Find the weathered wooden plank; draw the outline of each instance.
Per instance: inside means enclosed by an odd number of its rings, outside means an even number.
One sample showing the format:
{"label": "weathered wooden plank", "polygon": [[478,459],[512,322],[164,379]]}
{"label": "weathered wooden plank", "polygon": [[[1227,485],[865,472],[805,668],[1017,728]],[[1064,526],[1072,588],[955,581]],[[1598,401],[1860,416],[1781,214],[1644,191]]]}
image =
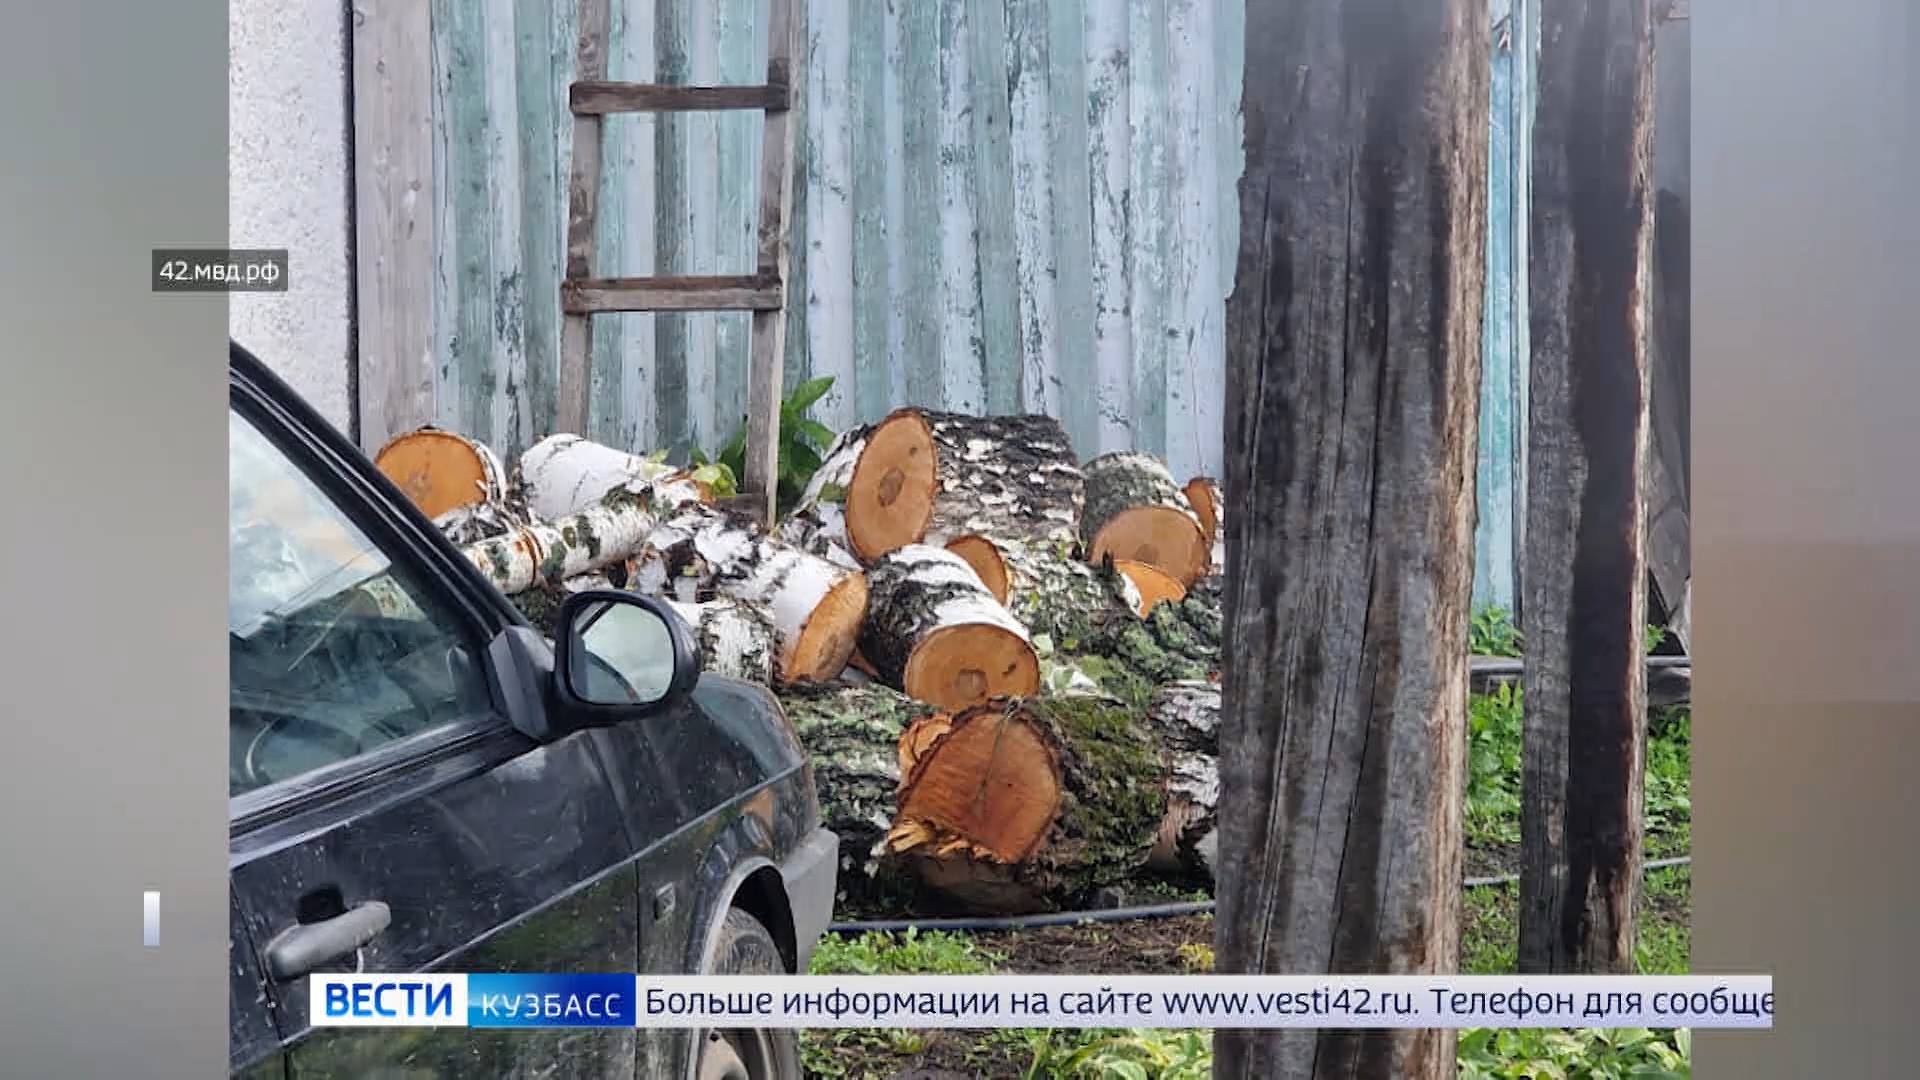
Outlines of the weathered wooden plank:
{"label": "weathered wooden plank", "polygon": [[[565,278],[586,278],[593,274],[597,215],[601,183],[602,127],[598,117],[578,116],[573,119],[570,151]],[[587,430],[591,395],[590,368],[592,337],[588,315],[572,315],[563,319],[554,429],[579,433]],[[577,20],[574,77],[581,80],[603,79],[606,73],[610,30],[609,0],[580,0]]]}
{"label": "weathered wooden plank", "polygon": [[516,218],[521,264],[516,303],[524,357],[524,426],[520,444],[529,443],[552,431],[557,417],[561,311],[546,299],[556,294],[564,268],[562,262],[563,232],[558,228],[564,189],[558,152],[558,130],[567,123],[555,106],[555,53],[550,3],[539,0],[515,0],[513,14],[516,133],[513,145],[521,178]]}
{"label": "weathered wooden plank", "polygon": [[1168,399],[1172,389],[1168,379],[1169,335],[1175,329],[1169,300],[1170,214],[1174,211],[1176,195],[1168,190],[1171,176],[1167,47],[1169,29],[1167,0],[1129,0],[1127,12],[1127,69],[1124,106],[1128,130],[1126,193],[1123,200],[1126,224],[1125,276],[1127,333],[1132,363],[1130,446],[1163,458],[1166,454]]}
{"label": "weathered wooden plank", "polygon": [[1102,450],[1100,371],[1096,349],[1096,311],[1092,268],[1094,260],[1093,172],[1089,158],[1089,87],[1085,41],[1086,0],[1050,0],[1045,6],[1051,127],[1049,145],[1049,188],[1053,194],[1055,288],[1058,334],[1054,373],[1063,388],[1062,418],[1083,460],[1094,456]]}
{"label": "weathered wooden plank", "polygon": [[899,51],[893,62],[898,65],[902,122],[903,213],[893,221],[903,236],[902,270],[894,279],[894,299],[903,328],[898,355],[906,366],[906,405],[937,408],[944,406],[942,362],[944,310],[939,222],[941,215],[941,139],[940,4],[930,1],[899,5]]}
{"label": "weathered wooden plank", "polygon": [[[657,274],[674,277],[694,273],[692,188],[708,180],[691,176],[692,116],[669,113],[656,115],[656,188],[653,209]],[[682,312],[655,315],[654,423],[656,440],[671,452],[684,452],[691,444],[688,386],[689,354],[692,346],[690,317]],[[656,78],[662,84],[679,85],[691,81],[692,19],[689,0],[658,0],[654,15]]]}
{"label": "weathered wooden plank", "polygon": [[969,112],[972,122],[973,187],[977,213],[975,274],[978,280],[979,318],[984,385],[983,411],[992,415],[1007,415],[1023,411],[1023,366],[1019,348],[1019,291],[1016,286],[1015,229],[1011,137],[1009,117],[1006,14],[1002,0],[984,0],[973,5],[967,16],[969,57]]}
{"label": "weathered wooden plank", "polygon": [[[603,161],[603,207],[597,251],[608,272],[650,275],[657,267],[654,209],[657,182],[658,117],[642,113],[606,127]],[[648,453],[659,445],[656,428],[655,358],[657,335],[654,315],[647,313],[605,315],[595,319],[593,370],[594,412],[592,422],[601,440],[637,453]],[[651,81],[656,73],[654,30],[657,11],[654,0],[624,0],[615,9],[609,64],[610,76],[635,81]]]}
{"label": "weathered wooden plank", "polygon": [[[718,206],[718,125],[723,115],[709,111],[686,116],[689,137],[687,155],[690,273],[705,276],[720,274]],[[711,310],[687,315],[687,354],[685,362],[687,387],[685,443],[669,443],[675,454],[701,447],[716,449],[720,446],[714,397],[716,370],[716,315]],[[711,86],[718,78],[717,20],[711,3],[689,3],[689,81]]]}
{"label": "weathered wooden plank", "polygon": [[487,59],[484,10],[477,4],[448,3],[448,19],[450,166],[447,178],[452,222],[451,237],[457,238],[452,296],[453,324],[449,343],[453,360],[458,366],[460,395],[453,411],[452,424],[464,434],[491,445],[496,439],[495,403],[503,369],[493,355],[493,291],[491,250],[493,215],[487,96]]}
{"label": "weathered wooden plank", "polygon": [[1049,51],[1047,7],[1043,0],[1009,0],[1006,9],[1005,60],[1009,98],[1014,279],[1017,291],[1018,347],[1024,368],[1022,410],[1057,417],[1063,416],[1063,396],[1055,354],[1057,346],[1057,321],[1054,195],[1050,182],[1053,127],[1049,94]]}
{"label": "weathered wooden plank", "polygon": [[938,358],[943,408],[973,415],[984,411],[985,379],[977,241],[978,219],[975,197],[972,133],[968,112],[971,74],[967,0],[940,0],[939,7],[938,241],[941,314]]}
{"label": "weathered wooden plank", "polygon": [[[907,347],[912,324],[906,290],[910,279],[906,182],[907,142],[903,48],[905,15],[898,4],[885,2],[882,20],[882,123],[887,162],[883,192],[886,271],[886,304],[887,347],[883,357],[887,373],[888,409],[912,401],[910,378],[912,363]],[[876,363],[876,358],[866,357],[865,363]],[[878,420],[877,414],[862,419]]]}
{"label": "weathered wooden plank", "polygon": [[802,178],[805,188],[806,334],[809,377],[831,376],[835,383],[813,409],[816,417],[837,431],[851,426],[855,418],[856,380],[853,297],[853,167],[850,136],[852,105],[847,96],[851,66],[851,21],[847,3],[809,4],[805,34],[808,62],[806,122],[810,152]]}
{"label": "weathered wooden plank", "polygon": [[433,280],[436,245],[434,206],[434,68],[429,6],[415,4],[357,7],[353,21],[353,130],[355,161],[355,250],[359,375],[357,408],[362,449],[373,453],[392,436],[436,419],[436,380],[434,367]]}
{"label": "weathered wooden plank", "polygon": [[889,345],[889,244],[887,216],[891,186],[889,182],[887,49],[889,16],[887,0],[856,0],[849,13],[849,66],[847,88],[850,136],[852,225],[851,276],[853,395],[853,414],[859,421],[871,421],[887,413],[897,399],[891,374],[897,369]]}
{"label": "weathered wooden plank", "polygon": [[1222,235],[1219,210],[1216,86],[1215,3],[1211,0],[1168,0],[1166,83],[1168,101],[1166,186],[1170,225],[1165,247],[1166,347],[1163,382],[1165,400],[1163,454],[1172,473],[1183,480],[1208,473],[1208,464],[1218,456],[1217,446],[1209,446],[1206,433],[1219,431],[1224,401],[1224,317],[1227,286],[1218,273]]}
{"label": "weathered wooden plank", "polygon": [[[749,272],[753,269],[757,206],[758,147],[763,117],[753,113],[734,113],[716,118],[716,232],[719,240],[715,263],[721,273]],[[750,318],[742,314],[721,314],[714,317],[714,441],[729,440],[744,424],[747,405],[746,384],[750,353]],[[743,83],[765,77],[764,31],[755,0],[721,0],[717,8],[718,78],[725,83]]]}
{"label": "weathered wooden plank", "polygon": [[563,309],[569,313],[664,311],[689,312],[777,310],[782,304],[782,293],[778,281],[764,275],[704,275],[592,278],[562,283]]}
{"label": "weathered wooden plank", "polygon": [[747,110],[782,111],[788,108],[789,94],[786,88],[758,85],[687,85],[651,84],[600,81],[596,82],[576,82],[569,90],[569,110],[576,115],[600,115],[655,111],[702,111]]}
{"label": "weathered wooden plank", "polygon": [[1531,354],[1527,541],[1522,572],[1522,628],[1527,644],[1523,753],[1522,864],[1519,961],[1522,972],[1633,972],[1634,916],[1642,854],[1645,680],[1646,503],[1643,485],[1648,422],[1649,269],[1653,203],[1650,177],[1652,91],[1651,20],[1648,0],[1541,0],[1542,47],[1533,152],[1530,271]]}
{"label": "weathered wooden plank", "polygon": [[1127,210],[1131,180],[1129,0],[1084,0],[1087,7],[1085,50],[1088,111],[1086,153],[1089,159],[1091,182],[1092,261],[1089,268],[1094,306],[1094,336],[1096,415],[1095,444],[1099,453],[1131,447],[1133,438],[1135,372],[1128,278],[1128,253],[1133,242]]}
{"label": "weathered wooden plank", "polygon": [[[753,321],[744,489],[761,496],[765,520],[771,523],[775,511],[781,377],[785,330],[785,312],[758,312]],[[789,153],[792,112],[767,114],[761,150],[760,221],[756,246],[757,270],[785,280],[790,254],[790,230],[785,226],[790,218],[793,174]],[[796,71],[806,0],[768,0],[768,82],[791,85],[806,73]]]}
{"label": "weathered wooden plank", "polygon": [[520,142],[514,8],[515,0],[483,0],[481,21],[485,55],[484,103],[486,136],[484,160],[489,187],[487,225],[490,234],[487,279],[489,306],[489,358],[498,380],[491,401],[491,445],[510,459],[529,443],[526,358],[523,318],[525,311],[523,250],[520,226],[522,182],[519,157]]}
{"label": "weathered wooden plank", "polygon": [[[1247,173],[1241,188],[1238,282],[1228,309],[1226,520],[1225,679],[1220,727],[1220,859],[1237,870],[1218,879],[1216,969],[1229,973],[1435,973],[1455,970],[1459,946],[1473,504],[1471,483],[1482,328],[1487,67],[1485,0],[1328,0],[1313,4],[1251,4],[1247,15]],[[1213,1075],[1224,1078],[1391,1076],[1439,1079],[1457,1074],[1452,1031],[1304,1030],[1217,1031]]]}

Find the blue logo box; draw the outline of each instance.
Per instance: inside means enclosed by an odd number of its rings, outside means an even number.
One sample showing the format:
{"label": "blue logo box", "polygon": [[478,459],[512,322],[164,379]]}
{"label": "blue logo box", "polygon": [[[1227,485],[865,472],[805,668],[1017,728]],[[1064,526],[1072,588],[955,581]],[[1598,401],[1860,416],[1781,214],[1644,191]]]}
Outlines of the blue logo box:
{"label": "blue logo box", "polygon": [[636,1023],[636,978],[632,975],[598,974],[471,974],[467,976],[467,1025],[473,1028],[634,1027]]}

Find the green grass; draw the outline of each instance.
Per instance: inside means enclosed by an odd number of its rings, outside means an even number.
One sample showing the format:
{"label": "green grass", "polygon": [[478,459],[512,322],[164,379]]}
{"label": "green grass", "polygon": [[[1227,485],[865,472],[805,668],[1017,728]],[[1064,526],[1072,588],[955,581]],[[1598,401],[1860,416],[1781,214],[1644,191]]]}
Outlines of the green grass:
{"label": "green grass", "polygon": [[809,973],[823,975],[887,975],[910,974],[966,975],[991,973],[1004,957],[979,947],[968,935],[938,931],[921,932],[911,929],[901,933],[870,932],[853,939],[832,934],[820,942],[809,965]]}

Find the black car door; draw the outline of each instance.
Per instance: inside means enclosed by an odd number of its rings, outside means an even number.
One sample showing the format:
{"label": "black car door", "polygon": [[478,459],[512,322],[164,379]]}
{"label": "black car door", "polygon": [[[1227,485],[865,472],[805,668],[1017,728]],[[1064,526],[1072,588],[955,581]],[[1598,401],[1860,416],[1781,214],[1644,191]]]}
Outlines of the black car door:
{"label": "black car door", "polygon": [[[622,812],[590,741],[578,735],[540,746],[505,723],[501,692],[485,670],[486,642],[502,627],[496,601],[467,588],[396,514],[380,488],[346,463],[336,436],[314,430],[311,414],[236,374],[230,423],[230,862],[234,895],[292,1075],[353,1077],[633,1075],[635,1032],[603,1029],[485,1032],[456,1029],[316,1029],[309,1025],[307,976],[318,971],[633,971],[638,960],[636,884]],[[385,927],[357,948],[332,956],[300,956],[316,925],[374,915],[380,904],[389,914]]]}

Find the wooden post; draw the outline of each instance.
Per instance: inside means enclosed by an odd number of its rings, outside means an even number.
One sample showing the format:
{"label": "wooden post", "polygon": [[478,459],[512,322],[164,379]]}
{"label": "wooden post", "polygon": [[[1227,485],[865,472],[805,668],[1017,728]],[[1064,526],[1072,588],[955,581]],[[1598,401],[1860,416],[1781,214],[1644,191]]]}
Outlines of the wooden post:
{"label": "wooden post", "polygon": [[[601,172],[603,122],[599,114],[574,113],[573,120],[572,154],[568,195],[568,227],[563,280],[591,278],[597,239],[596,228]],[[590,411],[591,317],[586,313],[569,310],[564,313],[556,401],[555,431],[586,436]],[[608,48],[610,29],[610,0],[579,0],[576,81],[604,80],[608,70]]]}
{"label": "wooden post", "polygon": [[359,393],[359,445],[371,455],[396,434],[435,420],[431,284],[435,243],[433,213],[432,40],[427,3],[356,4],[353,9],[353,115]]}
{"label": "wooden post", "polygon": [[1650,242],[1651,24],[1648,0],[1541,0],[1540,88],[1535,126],[1530,268],[1531,338],[1527,549],[1522,567],[1525,711],[1519,963],[1523,972],[1627,972],[1633,970],[1633,909],[1640,877],[1645,697],[1644,645],[1646,561],[1643,475],[1648,419],[1648,275]]}
{"label": "wooden post", "polygon": [[[1216,967],[1223,973],[1443,973],[1456,967],[1461,913],[1469,617],[1485,253],[1490,29],[1486,0],[1324,0],[1320,3],[1248,4],[1244,107],[1246,138],[1237,280],[1227,313],[1225,678],[1220,740],[1220,864]],[[1452,1077],[1456,1071],[1453,1034],[1434,1030],[1219,1031],[1216,1035],[1216,1077]]]}
{"label": "wooden post", "polygon": [[[775,515],[778,481],[778,442],[786,320],[783,310],[756,310],[752,317],[747,387],[748,407],[742,488],[756,498],[755,512],[771,525]],[[788,294],[792,161],[790,151],[793,109],[767,113],[762,142],[757,243],[757,271],[762,278],[778,282],[786,304],[805,299]],[[806,0],[769,0],[767,85],[787,88],[789,100],[797,102],[805,92],[798,61]]]}

